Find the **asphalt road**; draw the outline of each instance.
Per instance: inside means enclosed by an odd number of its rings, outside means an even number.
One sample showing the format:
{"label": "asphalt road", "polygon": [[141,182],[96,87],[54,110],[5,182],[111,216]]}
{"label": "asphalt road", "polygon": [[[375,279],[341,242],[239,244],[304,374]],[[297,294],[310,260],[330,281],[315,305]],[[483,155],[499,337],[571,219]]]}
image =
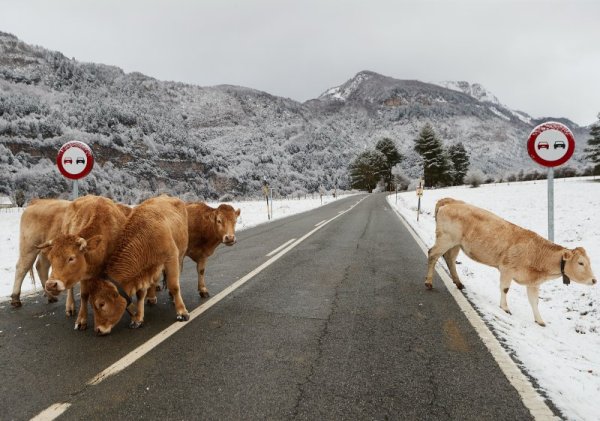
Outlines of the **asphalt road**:
{"label": "asphalt road", "polygon": [[[91,328],[84,332],[73,331],[74,320],[64,317],[64,300],[48,305],[42,297],[28,298],[21,309],[12,309],[8,303],[0,303],[0,420],[26,420],[58,402],[71,405],[58,419],[71,420],[157,419],[166,420],[225,419],[287,419],[520,420],[532,419],[523,403],[438,278],[432,292],[423,287],[427,259],[386,202],[384,195],[353,196],[309,212],[239,232],[237,246],[220,248],[208,262],[206,277],[211,297],[270,259],[266,254],[293,238],[300,239],[320,222],[334,218],[236,290],[124,370],[95,385],[87,385],[91,378],[173,323],[176,314],[165,292],[159,293],[159,304],[146,310],[146,324],[139,330],[128,329],[128,316],[106,337],[95,337]],[[187,259],[182,277],[183,298],[190,311],[207,300],[197,297],[194,265]],[[346,213],[340,214],[361,199],[365,199]]]}

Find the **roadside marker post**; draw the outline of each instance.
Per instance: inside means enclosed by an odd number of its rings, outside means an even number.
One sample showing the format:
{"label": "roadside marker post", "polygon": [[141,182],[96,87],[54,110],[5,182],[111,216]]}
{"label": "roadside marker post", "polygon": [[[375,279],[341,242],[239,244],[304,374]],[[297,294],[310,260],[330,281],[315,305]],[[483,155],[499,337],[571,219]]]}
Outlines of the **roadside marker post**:
{"label": "roadside marker post", "polygon": [[423,186],[424,180],[422,179],[420,179],[419,184],[416,190],[416,193],[418,197],[417,217],[417,221],[419,221],[420,212],[421,206],[421,198],[423,195]]}
{"label": "roadside marker post", "polygon": [[539,125],[534,128],[528,137],[527,146],[528,152],[532,160],[541,165],[548,168],[547,180],[548,186],[547,198],[548,202],[548,239],[554,242],[554,168],[565,163],[572,157],[575,147],[575,140],[573,134],[566,125],[556,122],[547,122]]}

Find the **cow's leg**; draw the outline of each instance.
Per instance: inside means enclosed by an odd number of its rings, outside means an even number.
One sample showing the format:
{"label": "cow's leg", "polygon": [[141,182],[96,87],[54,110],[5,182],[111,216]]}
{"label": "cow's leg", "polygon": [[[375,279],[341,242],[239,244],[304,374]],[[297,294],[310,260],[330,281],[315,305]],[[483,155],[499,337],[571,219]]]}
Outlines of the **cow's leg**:
{"label": "cow's leg", "polygon": [[144,308],[144,303],[149,289],[150,290],[156,290],[155,285],[151,284],[149,288],[147,289],[142,288],[136,292],[137,300],[137,310],[135,315],[133,316],[129,326],[131,328],[138,328],[143,325],[145,306]]}
{"label": "cow's leg", "polygon": [[179,259],[175,258],[171,258],[165,265],[167,284],[168,289],[174,301],[178,321],[185,321],[189,320],[189,314],[184,303],[180,292],[179,273]]}
{"label": "cow's leg", "polygon": [[46,281],[48,280],[50,267],[50,263],[43,253],[40,253],[36,262],[35,266],[43,288],[44,288],[44,294],[46,295],[48,303],[58,302],[58,298],[46,292],[45,289]]}
{"label": "cow's leg", "polygon": [[512,280],[512,276],[502,272],[500,274],[500,287],[501,297],[500,306],[507,314],[512,314],[509,309],[507,303],[507,294],[509,290]]}
{"label": "cow's leg", "polygon": [[456,268],[456,259],[460,250],[460,246],[455,246],[449,250],[443,255],[450,272],[453,281],[458,289],[463,289],[464,287],[459,278]]}
{"label": "cow's leg", "polygon": [[538,305],[539,291],[539,287],[535,286],[527,286],[527,292],[528,298],[534,314],[535,322],[541,326],[545,326],[545,323],[541,317],[541,315],[539,312]]}
{"label": "cow's leg", "polygon": [[75,311],[76,309],[74,295],[73,288],[69,288],[67,291],[67,297],[65,305],[65,313],[67,317],[70,317],[75,315]]}
{"label": "cow's leg", "polygon": [[209,297],[209,293],[206,287],[205,282],[205,271],[207,259],[208,258],[203,256],[198,259],[197,263],[198,285],[198,290],[200,297],[204,298]]}
{"label": "cow's leg", "polygon": [[22,283],[26,275],[32,267],[39,252],[37,249],[29,250],[20,249],[19,259],[16,264],[16,268],[11,299],[11,305],[14,307],[20,307],[22,304],[20,298]]}
{"label": "cow's leg", "polygon": [[428,266],[426,278],[425,285],[427,289],[432,289],[432,279],[435,265],[438,259],[451,248],[454,246],[446,236],[442,235],[436,235],[436,242],[432,248],[428,252]]}
{"label": "cow's leg", "polygon": [[[77,319],[75,325],[75,330],[85,330],[87,327],[88,312],[88,308],[87,304],[89,299],[89,293],[88,289],[87,280],[82,280],[80,283],[80,307]],[[72,289],[68,291],[72,293]]]}

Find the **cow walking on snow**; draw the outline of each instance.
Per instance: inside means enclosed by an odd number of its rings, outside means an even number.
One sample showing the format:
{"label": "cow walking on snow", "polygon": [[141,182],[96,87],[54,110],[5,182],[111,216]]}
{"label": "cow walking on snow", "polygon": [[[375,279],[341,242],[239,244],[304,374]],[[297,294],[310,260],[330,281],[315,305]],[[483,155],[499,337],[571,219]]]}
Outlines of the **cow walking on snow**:
{"label": "cow walking on snow", "polygon": [[497,268],[500,272],[500,290],[501,294],[500,307],[508,313],[507,296],[512,280],[527,287],[527,294],[537,324],[546,326],[538,310],[539,286],[546,281],[562,277],[566,284],[571,280],[579,283],[591,285],[597,283],[586,250],[580,247],[570,250],[547,240],[535,233],[510,223],[490,212],[463,202],[449,198],[439,200],[435,208],[436,227],[436,241],[428,254],[428,266],[425,284],[428,289],[432,289],[432,279],[435,262],[443,255],[455,284],[460,290],[464,287],[457,274],[455,260],[460,250],[475,261]]}

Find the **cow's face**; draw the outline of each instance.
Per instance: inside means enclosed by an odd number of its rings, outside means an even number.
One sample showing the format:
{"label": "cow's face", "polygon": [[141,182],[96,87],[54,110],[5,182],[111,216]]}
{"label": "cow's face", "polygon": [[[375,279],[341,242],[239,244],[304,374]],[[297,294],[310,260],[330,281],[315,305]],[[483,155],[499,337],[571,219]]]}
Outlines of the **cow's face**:
{"label": "cow's face", "polygon": [[223,244],[230,246],[236,243],[235,232],[235,227],[240,213],[240,209],[235,210],[231,205],[221,204],[215,213],[215,226]]}
{"label": "cow's face", "polygon": [[591,285],[597,282],[596,277],[594,276],[589,258],[584,248],[579,247],[572,250],[568,250],[564,252],[563,258],[565,262],[564,272],[569,278],[575,282]]}
{"label": "cow's face", "polygon": [[95,278],[88,282],[90,295],[89,296],[89,301],[92,307],[94,316],[94,329],[97,334],[101,335],[105,335],[110,333],[112,329],[119,321],[125,312],[127,305],[127,301],[119,293],[116,287],[112,284],[99,278]]}
{"label": "cow's face", "polygon": [[60,236],[41,245],[37,246],[46,256],[50,262],[52,269],[51,273],[45,287],[46,291],[52,295],[56,296],[61,292],[72,287],[78,282],[88,277],[89,261],[90,253],[95,253],[102,242],[102,236],[98,235],[87,240],[76,235],[60,235]]}

